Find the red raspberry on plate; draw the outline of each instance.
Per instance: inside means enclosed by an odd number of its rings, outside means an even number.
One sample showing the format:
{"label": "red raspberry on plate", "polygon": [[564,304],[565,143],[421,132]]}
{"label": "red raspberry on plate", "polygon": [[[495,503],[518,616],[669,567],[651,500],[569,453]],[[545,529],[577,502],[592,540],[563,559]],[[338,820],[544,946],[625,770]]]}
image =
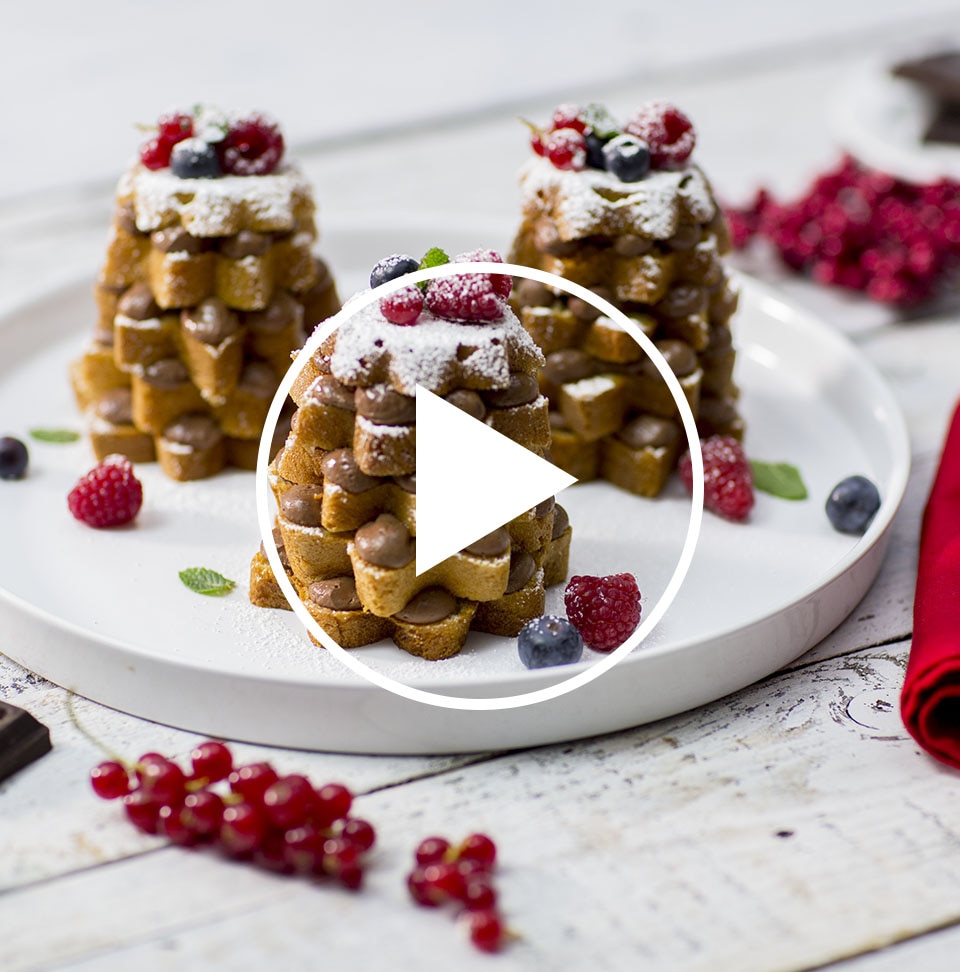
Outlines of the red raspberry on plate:
{"label": "red raspberry on plate", "polygon": [[[701,441],[704,471],[704,506],[709,510],[733,521],[742,521],[747,517],[754,504],[753,474],[740,442],[732,436],[711,436]],[[678,469],[681,479],[688,491],[692,493],[692,464],[689,451],[681,458]]]}
{"label": "red raspberry on plate", "polygon": [[696,136],[692,123],[686,115],[672,104],[660,100],[643,106],[625,126],[624,131],[643,140],[650,150],[651,163],[654,168],[665,168],[678,167],[687,161],[695,146]]}
{"label": "red raspberry on plate", "polygon": [[637,627],[641,615],[640,594],[635,577],[627,572],[603,577],[578,575],[571,578],[564,591],[564,602],[568,620],[577,628],[587,647],[603,652],[611,651],[623,643]]}
{"label": "red raspberry on plate", "polygon": [[224,138],[218,145],[222,168],[225,173],[239,176],[266,175],[273,171],[279,163],[284,151],[284,140],[279,128],[273,121],[261,114],[253,114],[233,122]]}
{"label": "red raspberry on plate", "polygon": [[408,286],[394,292],[380,299],[379,305],[382,314],[389,322],[399,325],[411,325],[416,323],[423,308],[424,302],[423,294],[417,286]]}
{"label": "red raspberry on plate", "polygon": [[124,456],[111,454],[81,478],[68,495],[68,507],[75,518],[91,526],[99,528],[120,525],[131,521],[141,508],[143,495],[142,485],[135,476],[130,461]]}

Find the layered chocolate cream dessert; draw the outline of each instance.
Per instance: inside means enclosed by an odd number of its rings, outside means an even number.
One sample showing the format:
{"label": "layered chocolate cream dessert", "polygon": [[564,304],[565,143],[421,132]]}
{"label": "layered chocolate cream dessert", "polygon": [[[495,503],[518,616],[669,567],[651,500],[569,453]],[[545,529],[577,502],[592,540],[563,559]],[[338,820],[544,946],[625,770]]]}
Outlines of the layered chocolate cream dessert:
{"label": "layered chocolate cream dessert", "polygon": [[[346,649],[390,638],[403,650],[430,660],[459,653],[470,629],[514,637],[528,620],[544,613],[545,587],[565,580],[571,532],[565,511],[550,498],[418,575],[416,571],[416,388],[418,384],[541,457],[550,447],[548,405],[536,378],[545,358],[506,302],[512,285],[507,275],[469,273],[439,278],[424,286],[407,286],[349,316],[304,364],[291,392],[297,406],[289,435],[269,470],[278,510],[274,535],[283,566],[301,600],[320,627]],[[271,607],[287,606],[262,548],[252,559],[250,597],[254,604]],[[420,262],[410,257],[394,256],[377,264],[370,279],[373,287],[417,269]],[[454,259],[502,261],[492,251],[475,251]]]}
{"label": "layered chocolate cream dessert", "polygon": [[158,459],[166,473],[178,481],[208,477],[228,465],[255,469],[259,438],[270,402],[307,330],[340,307],[329,269],[312,251],[317,238],[313,191],[298,167],[285,159],[283,137],[277,126],[263,115],[229,115],[209,108],[165,114],[119,183],[105,258],[95,289],[98,316],[91,342],[70,370],[75,399],[88,418],[91,442],[98,459],[119,451],[137,463]]}
{"label": "layered chocolate cream dessert", "polygon": [[[720,434],[742,437],[744,425],[737,409],[738,390],[733,379],[735,355],[729,324],[739,298],[722,262],[730,246],[725,221],[706,178],[691,159],[696,137],[690,121],[675,107],[658,101],[642,108],[623,126],[599,105],[559,107],[548,130],[532,129],[533,157],[521,172],[522,220],[510,253],[510,262],[541,269],[584,286],[622,311],[651,339],[677,377],[702,437]],[[628,332],[590,304],[531,280],[518,280],[511,300],[522,324],[546,357],[538,382],[549,403],[552,461],[582,481],[602,478],[641,496],[656,496],[662,489],[686,444],[676,404],[658,369]]]}

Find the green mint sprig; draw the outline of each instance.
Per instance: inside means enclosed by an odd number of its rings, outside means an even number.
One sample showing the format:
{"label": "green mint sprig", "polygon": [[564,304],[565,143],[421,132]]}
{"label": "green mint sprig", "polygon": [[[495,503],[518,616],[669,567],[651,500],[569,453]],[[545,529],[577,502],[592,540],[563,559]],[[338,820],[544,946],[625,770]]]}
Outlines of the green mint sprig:
{"label": "green mint sprig", "polygon": [[49,443],[54,443],[59,444],[76,442],[80,437],[80,434],[74,430],[58,428],[34,428],[29,430],[29,434],[34,440]]}
{"label": "green mint sprig", "polygon": [[755,488],[780,498],[795,501],[806,499],[808,495],[808,490],[797,467],[785,462],[769,463],[750,459]]}
{"label": "green mint sprig", "polygon": [[211,569],[202,567],[192,567],[179,571],[179,577],[185,586],[195,593],[210,596],[223,596],[233,590],[236,586],[236,582]]}

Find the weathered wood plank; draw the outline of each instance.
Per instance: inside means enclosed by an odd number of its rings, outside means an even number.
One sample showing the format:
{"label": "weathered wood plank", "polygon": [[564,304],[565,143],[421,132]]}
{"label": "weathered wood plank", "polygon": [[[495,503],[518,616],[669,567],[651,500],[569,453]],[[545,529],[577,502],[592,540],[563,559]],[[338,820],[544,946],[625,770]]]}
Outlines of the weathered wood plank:
{"label": "weathered wood plank", "polygon": [[[501,843],[504,867],[500,880],[505,908],[524,939],[502,961],[501,968],[589,967],[601,948],[613,967],[679,970],[801,970],[960,920],[960,776],[933,763],[904,735],[895,706],[907,646],[903,644],[823,661],[795,672],[780,674],[725,701],[651,726],[577,744],[507,755],[366,795],[357,807],[377,825],[382,839],[368,890],[357,897],[303,887],[174,848],[6,893],[3,912],[13,925],[20,969],[42,961],[76,962],[113,950],[147,959],[174,951],[185,960],[215,953],[227,962],[301,958],[313,946],[342,962],[373,922],[390,945],[380,961],[364,949],[366,968],[441,967],[462,955],[443,919],[405,905],[401,886],[408,855],[417,838],[436,831],[456,838],[475,828],[490,831]],[[78,912],[70,920],[52,919],[65,900]],[[137,887],[159,889],[159,902],[132,892]],[[110,818],[110,835],[124,825]]]}

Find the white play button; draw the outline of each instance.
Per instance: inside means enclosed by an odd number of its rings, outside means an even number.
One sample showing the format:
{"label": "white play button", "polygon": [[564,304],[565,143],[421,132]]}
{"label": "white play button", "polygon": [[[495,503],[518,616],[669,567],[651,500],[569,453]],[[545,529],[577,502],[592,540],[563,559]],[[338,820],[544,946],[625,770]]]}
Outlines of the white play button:
{"label": "white play button", "polygon": [[417,536],[416,541],[416,571],[418,575],[575,482],[575,478],[417,384],[416,395]]}

